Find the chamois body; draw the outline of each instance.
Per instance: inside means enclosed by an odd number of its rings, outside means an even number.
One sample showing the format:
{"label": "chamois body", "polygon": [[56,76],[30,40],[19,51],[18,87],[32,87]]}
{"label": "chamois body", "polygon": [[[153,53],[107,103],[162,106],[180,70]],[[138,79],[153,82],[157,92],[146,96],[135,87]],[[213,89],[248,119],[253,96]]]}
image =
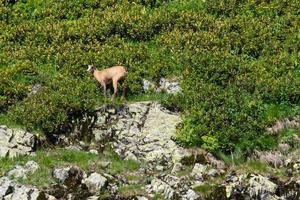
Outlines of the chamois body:
{"label": "chamois body", "polygon": [[[102,86],[104,95],[106,95],[106,85],[110,83],[111,81],[113,84],[114,92],[112,98],[113,101],[116,95],[117,95],[118,87],[118,81],[125,78],[127,74],[126,68],[123,66],[115,66],[101,70],[97,70],[95,66],[94,65],[90,65],[89,64],[87,72],[88,71],[93,74],[93,75],[95,78],[101,85]],[[124,98],[125,94],[125,84],[123,81],[123,89],[122,98]]]}

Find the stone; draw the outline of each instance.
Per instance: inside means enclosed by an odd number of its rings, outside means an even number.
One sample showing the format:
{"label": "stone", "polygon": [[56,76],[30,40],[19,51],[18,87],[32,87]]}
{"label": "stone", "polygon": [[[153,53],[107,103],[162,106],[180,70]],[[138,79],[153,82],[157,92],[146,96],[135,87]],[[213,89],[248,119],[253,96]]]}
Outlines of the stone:
{"label": "stone", "polygon": [[97,112],[97,116],[107,116],[105,121],[103,120],[97,120],[93,132],[97,141],[112,141],[114,151],[123,158],[127,160],[144,161],[154,166],[158,165],[171,166],[172,164],[174,152],[177,152],[182,155],[182,152],[178,151],[180,148],[171,138],[176,134],[176,127],[181,121],[179,114],[166,110],[163,106],[156,102],[148,101],[125,105],[118,108],[112,113],[107,111],[107,106],[105,106],[101,109],[99,108]]}
{"label": "stone", "polygon": [[0,177],[0,199],[7,200],[23,200],[31,199],[29,200],[45,199],[45,195],[44,193],[39,191],[38,189],[34,187],[17,184],[16,182],[10,180],[6,177],[2,177],[1,179]]}
{"label": "stone", "polygon": [[183,165],[181,163],[177,162],[178,163],[175,163],[171,171],[172,174],[174,174],[182,170],[183,170]]}
{"label": "stone", "polygon": [[148,80],[144,79],[142,80],[143,82],[143,87],[142,85],[143,91],[145,91],[154,90],[156,86],[155,85],[154,83]]}
{"label": "stone", "polygon": [[287,153],[290,149],[291,148],[289,144],[284,143],[280,143],[278,146],[279,151],[283,153]]}
{"label": "stone", "polygon": [[137,196],[137,198],[136,196],[137,200],[148,200],[148,198],[143,196]]}
{"label": "stone", "polygon": [[89,150],[90,153],[97,155],[99,155],[98,151],[94,149]]}
{"label": "stone", "polygon": [[83,180],[83,184],[84,183],[86,184],[88,188],[91,193],[98,193],[105,187],[107,183],[107,179],[101,175],[97,173],[92,173],[89,177]]}
{"label": "stone", "polygon": [[20,129],[11,129],[5,126],[0,126],[0,157],[14,157],[18,155],[33,155],[34,150],[35,152],[37,142],[37,138],[33,134]]}
{"label": "stone", "polygon": [[151,181],[151,184],[145,189],[150,193],[159,193],[163,194],[163,196],[167,199],[172,199],[175,195],[175,190],[171,188],[168,184],[159,179],[155,178]]}
{"label": "stone", "polygon": [[207,168],[207,166],[205,165],[201,165],[203,164],[196,163],[191,173],[192,176],[198,176],[202,177]]}
{"label": "stone", "polygon": [[27,174],[27,172],[25,168],[19,165],[16,166],[11,170],[7,173],[8,176],[16,179],[18,178],[25,179]]}
{"label": "stone", "polygon": [[138,162],[138,159],[132,152],[128,151],[126,152],[125,153],[125,159],[123,160],[132,160]]}
{"label": "stone", "polygon": [[156,91],[159,92],[165,91],[166,92],[169,94],[175,94],[181,92],[181,88],[179,82],[177,80],[173,80],[162,78],[161,78],[159,82],[159,86]]}
{"label": "stone", "polygon": [[13,192],[15,183],[10,180],[6,177],[1,177],[0,180],[0,198],[1,198]]}
{"label": "stone", "polygon": [[68,178],[69,174],[68,172],[70,168],[69,167],[67,168],[60,168],[54,169],[53,173],[53,177],[57,179],[60,183],[64,183],[67,178]]}
{"label": "stone", "polygon": [[252,197],[263,199],[263,197],[267,194],[275,194],[277,187],[277,185],[265,177],[264,177],[260,175],[252,175],[252,176],[249,180],[249,189],[248,187],[249,195]]}
{"label": "stone", "polygon": [[218,175],[219,174],[217,170],[215,169],[209,169],[211,170],[207,170],[209,171],[205,174],[210,177],[214,177]]}
{"label": "stone", "polygon": [[35,94],[39,92],[42,88],[42,85],[40,84],[34,84],[31,89],[32,90],[28,93],[28,97],[30,97]]}
{"label": "stone", "polygon": [[25,165],[25,166],[16,165],[14,168],[7,173],[9,177],[25,179],[25,177],[26,179],[28,174],[33,173],[37,170],[39,169],[39,165],[34,161],[28,161]]}
{"label": "stone", "polygon": [[88,200],[99,200],[100,198],[100,196],[91,196],[86,199]]}
{"label": "stone", "polygon": [[179,147],[173,149],[175,150],[172,153],[172,159],[173,163],[181,162],[184,159],[192,156],[192,154],[190,152],[183,148]]}
{"label": "stone", "polygon": [[38,163],[37,163],[34,161],[29,161],[24,165],[26,166],[24,166],[26,170],[30,173],[34,173],[35,171],[39,169],[39,167]]}
{"label": "stone", "polygon": [[82,180],[85,176],[85,174],[79,167],[75,166],[69,166],[71,167],[58,168],[54,169],[53,173],[52,174],[54,178],[58,180],[58,182],[63,184],[70,188],[73,188],[81,184]]}
{"label": "stone", "polygon": [[279,167],[283,165],[284,165],[284,156],[279,152],[273,151],[268,151],[264,152],[256,151],[255,153],[257,158],[261,161],[272,165],[275,167]]}
{"label": "stone", "polygon": [[158,171],[163,171],[164,170],[164,166],[160,165],[158,165],[154,168]]}
{"label": "stone", "polygon": [[189,189],[185,195],[184,195],[182,199],[185,200],[196,200],[200,197],[199,196],[196,192],[191,189]]}

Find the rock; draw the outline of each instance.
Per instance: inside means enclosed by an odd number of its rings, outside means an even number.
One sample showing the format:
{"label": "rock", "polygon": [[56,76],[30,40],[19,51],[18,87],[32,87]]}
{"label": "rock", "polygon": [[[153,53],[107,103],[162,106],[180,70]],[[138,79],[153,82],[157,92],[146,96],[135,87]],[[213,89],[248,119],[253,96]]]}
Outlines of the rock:
{"label": "rock", "polygon": [[61,183],[65,185],[70,188],[73,188],[81,184],[82,179],[85,177],[85,173],[79,168],[76,166],[72,166],[70,167],[60,168],[54,169],[53,173],[52,174],[54,178],[55,178]]}
{"label": "rock", "polygon": [[210,177],[214,177],[218,175],[219,174],[217,170],[215,169],[209,169],[211,170],[207,170],[209,171],[205,174]]}
{"label": "rock", "polygon": [[99,200],[100,198],[100,196],[91,196],[86,199],[88,200]]}
{"label": "rock", "polygon": [[170,94],[175,94],[181,92],[181,88],[179,82],[177,80],[173,80],[162,78],[161,78],[159,82],[159,86],[156,91],[159,92],[164,91]]}
{"label": "rock", "polygon": [[201,165],[203,164],[196,163],[191,173],[191,176],[195,177],[193,178],[197,180],[202,180],[203,178],[203,176],[207,168],[207,166],[205,165]]}
{"label": "rock", "polygon": [[251,174],[241,174],[243,175],[236,176],[234,175],[227,178],[225,186],[226,188],[226,194],[227,198],[234,199],[234,198],[253,199],[279,199],[279,198],[276,194],[276,193],[278,186],[267,178],[261,175]]}
{"label": "rock", "polygon": [[164,170],[164,166],[160,165],[157,165],[156,168],[157,171],[163,171]]}
{"label": "rock", "polygon": [[279,151],[283,153],[287,153],[290,149],[290,145],[285,143],[280,143],[278,146]]}
{"label": "rock", "polygon": [[259,161],[263,162],[273,165],[275,167],[279,167],[283,165],[284,163],[284,156],[280,153],[275,151],[273,152],[269,151],[271,152],[264,152],[256,151],[255,154],[258,160],[261,160]]}
{"label": "rock", "polygon": [[137,198],[136,196],[137,200],[148,200],[148,198],[143,196],[137,196]]}
{"label": "rock", "polygon": [[143,91],[149,91],[154,90],[156,86],[155,85],[155,84],[148,80],[144,79],[142,80],[143,82],[143,87],[142,85]]}
{"label": "rock", "polygon": [[185,160],[183,159],[188,158],[192,156],[192,154],[187,150],[183,148],[175,146],[174,150],[172,154],[172,159],[173,163],[183,162],[181,161],[183,160]]}
{"label": "rock", "polygon": [[34,86],[32,87],[30,92],[28,93],[28,97],[30,97],[35,94],[42,89],[42,85],[40,84],[34,84],[36,85],[32,85]]}
{"label": "rock", "polygon": [[150,193],[159,193],[163,194],[163,196],[167,199],[171,199],[175,197],[175,190],[170,187],[167,183],[163,182],[163,181],[156,178],[154,178],[151,182],[151,184],[146,187],[146,190]]}
{"label": "rock", "polygon": [[33,155],[36,148],[37,140],[37,138],[31,133],[18,129],[12,129],[8,128],[5,126],[0,126],[0,157],[14,157],[18,155]]}
{"label": "rock", "polygon": [[139,162],[138,159],[132,152],[129,151],[125,152],[124,156],[125,154],[125,160],[132,160],[138,162]]}
{"label": "rock", "polygon": [[[140,102],[117,107],[114,112],[109,112],[110,106],[104,106],[97,111],[97,115],[101,120],[96,120],[95,127],[93,132],[97,141],[112,141],[114,151],[123,158],[138,161],[144,161],[152,165],[153,167],[157,165],[168,166],[172,165],[173,156],[177,151],[182,157],[182,153],[177,149],[180,149],[172,139],[176,131],[176,126],[182,121],[178,113],[174,113],[167,110],[158,103],[149,101],[147,102]],[[102,120],[102,116],[106,116],[104,121]]]}
{"label": "rock", "polygon": [[97,173],[92,173],[89,177],[83,180],[83,184],[84,183],[86,184],[88,188],[91,193],[99,193],[101,189],[103,189],[105,186],[107,182],[107,179],[99,174]]}
{"label": "rock", "polygon": [[70,168],[57,168],[59,169],[55,169],[53,172],[53,177],[57,179],[60,183],[64,183],[67,178],[68,178],[69,174],[68,172]]}
{"label": "rock", "polygon": [[175,163],[172,169],[171,173],[174,174],[182,170],[183,169],[183,165],[182,164],[178,162],[179,163]]}
{"label": "rock", "polygon": [[28,172],[33,173],[37,170],[39,169],[39,167],[38,163],[37,163],[34,161],[29,161],[25,164],[24,168],[25,166],[25,168]]}
{"label": "rock", "polygon": [[25,177],[26,179],[28,174],[33,173],[37,170],[39,169],[39,165],[34,161],[29,161],[24,165],[26,166],[22,166],[18,165],[16,166],[11,170],[7,173],[9,177],[25,179]]}
{"label": "rock", "polygon": [[185,200],[197,200],[199,197],[200,196],[191,189],[189,189],[185,195],[184,195],[182,199]]}
{"label": "rock", "polygon": [[93,149],[89,150],[90,153],[97,155],[99,154],[97,150]]}
{"label": "rock", "polygon": [[46,197],[46,195],[42,192],[40,192],[37,188],[29,186],[26,186],[18,184],[15,182],[10,180],[6,177],[2,177],[1,179],[0,177],[0,199],[7,200],[30,200],[45,199]]}
{"label": "rock", "polygon": [[13,192],[15,183],[7,178],[8,177],[1,177],[0,180],[0,198],[1,198],[7,195],[12,193]]}
{"label": "rock", "polygon": [[276,121],[276,123],[272,126],[267,128],[267,131],[272,134],[277,134],[284,129],[291,128],[296,128],[300,127],[300,116],[297,116],[291,119],[286,118]]}
{"label": "rock", "polygon": [[252,197],[263,199],[263,196],[267,194],[275,194],[277,187],[277,185],[269,180],[269,179],[260,175],[252,175],[252,176],[249,180],[249,188],[248,186],[249,195]]}
{"label": "rock", "polygon": [[180,178],[176,177],[177,176],[169,175],[168,173],[164,179],[164,180],[167,184],[173,188],[178,188],[180,183]]}
{"label": "rock", "polygon": [[25,179],[27,174],[27,172],[25,168],[21,166],[18,165],[16,166],[11,170],[7,173],[8,176],[16,179],[21,178],[21,179]]}

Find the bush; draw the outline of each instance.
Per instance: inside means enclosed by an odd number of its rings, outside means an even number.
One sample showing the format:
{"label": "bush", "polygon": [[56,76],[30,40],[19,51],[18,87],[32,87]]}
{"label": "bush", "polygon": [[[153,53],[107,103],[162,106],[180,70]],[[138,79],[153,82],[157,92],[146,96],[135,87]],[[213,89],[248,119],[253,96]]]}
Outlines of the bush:
{"label": "bush", "polygon": [[37,74],[37,72],[35,66],[30,62],[26,61],[17,64],[9,68],[5,69],[0,69],[1,71],[0,84],[0,112],[5,110],[11,105],[25,98],[30,89],[29,85]]}
{"label": "bush", "polygon": [[75,121],[82,118],[86,114],[92,111],[97,102],[101,102],[103,98],[96,94],[100,94],[96,86],[93,81],[85,79],[83,80],[74,78],[72,79],[62,73],[48,86],[46,86],[36,94],[27,98],[10,109],[9,114],[15,121],[31,130],[41,130],[49,136],[54,133],[68,132],[73,126]]}

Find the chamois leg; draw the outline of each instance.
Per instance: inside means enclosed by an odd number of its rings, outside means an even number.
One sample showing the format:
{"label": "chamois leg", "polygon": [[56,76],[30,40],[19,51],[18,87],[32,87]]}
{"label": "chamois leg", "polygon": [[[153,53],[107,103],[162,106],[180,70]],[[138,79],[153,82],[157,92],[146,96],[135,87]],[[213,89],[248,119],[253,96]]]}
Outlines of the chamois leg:
{"label": "chamois leg", "polygon": [[113,79],[113,85],[114,91],[111,101],[112,99],[112,102],[117,94],[118,88],[117,89],[118,83],[118,79]]}
{"label": "chamois leg", "polygon": [[105,98],[106,95],[106,84],[103,82],[101,82],[101,85],[103,89],[103,94]]}
{"label": "chamois leg", "polygon": [[126,87],[125,80],[122,85],[122,97],[120,98],[125,99]]}

